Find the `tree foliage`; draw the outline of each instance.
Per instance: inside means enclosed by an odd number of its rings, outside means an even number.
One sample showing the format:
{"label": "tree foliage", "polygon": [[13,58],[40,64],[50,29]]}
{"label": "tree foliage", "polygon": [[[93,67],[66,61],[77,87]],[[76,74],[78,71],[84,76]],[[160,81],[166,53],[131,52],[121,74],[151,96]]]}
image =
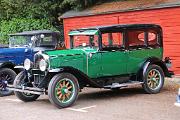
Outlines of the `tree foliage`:
{"label": "tree foliage", "polygon": [[80,10],[95,4],[98,2],[102,2],[104,0],[0,0],[0,41],[1,43],[6,41],[7,43],[7,34],[9,34],[13,32],[21,32],[26,30],[41,29],[48,29],[53,27],[51,26],[58,28],[59,25],[63,23],[58,20],[59,16],[65,12],[72,9],[79,10]]}
{"label": "tree foliage", "polygon": [[40,19],[45,18],[50,20],[53,24],[53,25],[57,25],[58,19],[59,16],[66,11],[67,11],[71,9],[82,9],[90,6],[96,3],[101,0],[0,0],[0,20],[10,20],[13,18],[27,18]]}
{"label": "tree foliage", "polygon": [[10,20],[5,20],[1,21],[0,28],[0,43],[3,44],[7,44],[8,42],[8,34],[19,32],[25,31],[36,30],[41,30],[46,29],[53,30],[55,31],[56,29],[51,25],[47,19],[19,19],[15,18],[13,19],[9,21]]}

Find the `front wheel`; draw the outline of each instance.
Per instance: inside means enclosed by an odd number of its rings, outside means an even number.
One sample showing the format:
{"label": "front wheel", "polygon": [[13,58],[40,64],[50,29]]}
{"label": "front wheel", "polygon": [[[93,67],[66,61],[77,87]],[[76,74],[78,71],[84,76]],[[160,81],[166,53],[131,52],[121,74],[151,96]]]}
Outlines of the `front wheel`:
{"label": "front wheel", "polygon": [[78,98],[79,86],[77,78],[73,75],[69,73],[62,73],[55,75],[50,82],[48,88],[48,95],[50,102],[59,108],[63,108],[68,107],[75,103],[76,99]]}
{"label": "front wheel", "polygon": [[7,87],[7,83],[8,84],[12,85],[14,80],[16,76],[16,74],[12,69],[6,68],[1,68],[0,71],[0,96],[7,96],[13,94],[13,91],[10,90],[5,87]]}
{"label": "front wheel", "polygon": [[164,73],[162,69],[162,68],[156,65],[150,65],[147,69],[145,74],[144,77],[144,84],[142,85],[145,91],[148,93],[152,94],[159,93],[162,88],[164,84],[164,76],[165,78]]}
{"label": "front wheel", "polygon": [[[25,93],[16,91],[14,92],[16,96],[17,97],[21,100],[25,102],[35,101],[40,95],[31,94],[29,93]],[[14,84],[12,84],[16,87],[21,86],[27,84],[24,82],[27,76],[26,75],[24,71],[23,71],[19,73],[16,77],[14,81]],[[30,84],[28,84],[27,87],[32,87],[32,85]]]}

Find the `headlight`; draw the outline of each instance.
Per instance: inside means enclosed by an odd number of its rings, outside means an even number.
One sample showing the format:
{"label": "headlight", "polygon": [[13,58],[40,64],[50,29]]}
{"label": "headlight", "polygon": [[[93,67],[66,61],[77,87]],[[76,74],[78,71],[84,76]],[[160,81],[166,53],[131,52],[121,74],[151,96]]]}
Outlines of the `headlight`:
{"label": "headlight", "polygon": [[39,68],[41,71],[45,71],[46,70],[48,65],[46,61],[43,59],[41,59],[39,63]]}
{"label": "headlight", "polygon": [[30,59],[25,59],[24,63],[24,67],[27,71],[28,70],[31,68],[31,63]]}

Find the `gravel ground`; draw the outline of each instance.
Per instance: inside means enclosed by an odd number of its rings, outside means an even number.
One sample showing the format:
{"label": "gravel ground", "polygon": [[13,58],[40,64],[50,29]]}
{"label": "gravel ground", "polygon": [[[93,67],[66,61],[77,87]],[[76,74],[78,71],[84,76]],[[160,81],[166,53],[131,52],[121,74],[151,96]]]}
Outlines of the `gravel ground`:
{"label": "gravel ground", "polygon": [[175,79],[167,79],[165,83],[164,87],[159,94],[146,94],[140,86],[135,86],[131,88],[125,88],[118,91],[105,90],[103,89],[86,88],[81,92],[77,101],[72,107],[64,109],[58,109],[52,105],[49,101],[47,96],[41,96],[37,101],[33,102],[25,103],[18,100],[15,96],[1,97],[0,100],[0,120],[51,120],[55,119],[68,120],[123,120],[180,120],[180,107],[173,106],[176,99],[177,91],[180,86],[179,81],[180,81],[179,77]]}

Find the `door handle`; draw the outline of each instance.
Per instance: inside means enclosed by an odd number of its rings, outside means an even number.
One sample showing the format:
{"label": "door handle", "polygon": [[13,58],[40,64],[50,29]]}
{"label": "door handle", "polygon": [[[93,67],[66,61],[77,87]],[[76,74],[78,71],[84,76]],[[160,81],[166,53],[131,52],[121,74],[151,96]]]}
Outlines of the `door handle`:
{"label": "door handle", "polygon": [[98,51],[98,53],[107,53],[109,51]]}
{"label": "door handle", "polygon": [[124,53],[126,53],[130,50],[124,50]]}

